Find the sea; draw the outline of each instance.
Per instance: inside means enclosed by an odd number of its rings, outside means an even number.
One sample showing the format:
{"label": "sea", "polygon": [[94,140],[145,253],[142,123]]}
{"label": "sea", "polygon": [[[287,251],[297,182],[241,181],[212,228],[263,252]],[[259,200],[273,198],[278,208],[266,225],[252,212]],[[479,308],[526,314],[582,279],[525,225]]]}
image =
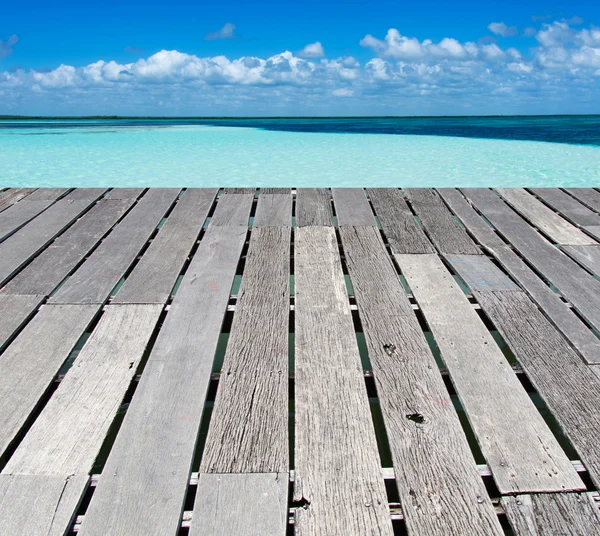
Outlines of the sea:
{"label": "sea", "polygon": [[600,115],[575,116],[286,118],[182,118],[0,119],[0,187],[223,187],[246,186],[325,187],[545,187],[600,187]]}

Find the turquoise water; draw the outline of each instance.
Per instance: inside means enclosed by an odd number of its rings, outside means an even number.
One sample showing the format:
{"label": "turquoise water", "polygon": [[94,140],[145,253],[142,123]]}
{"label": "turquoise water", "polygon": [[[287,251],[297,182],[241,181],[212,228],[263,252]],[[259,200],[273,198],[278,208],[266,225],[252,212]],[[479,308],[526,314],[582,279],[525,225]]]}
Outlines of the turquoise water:
{"label": "turquoise water", "polygon": [[[384,119],[363,119],[361,128],[355,128],[356,120],[344,129],[315,119],[312,123],[295,120],[269,120],[270,126],[256,122],[210,121],[136,121],[0,122],[0,186],[7,186],[319,186],[600,186],[600,148],[595,120],[579,126],[565,118],[559,126],[521,121],[513,119],[507,134],[483,137],[481,118],[471,134],[468,123],[449,124],[446,120],[429,120],[425,128]],[[546,138],[553,139],[549,128],[556,128],[559,143],[518,139],[527,136],[528,128],[536,140],[543,131]],[[418,134],[379,132],[399,125]],[[487,129],[500,131],[490,118]]]}

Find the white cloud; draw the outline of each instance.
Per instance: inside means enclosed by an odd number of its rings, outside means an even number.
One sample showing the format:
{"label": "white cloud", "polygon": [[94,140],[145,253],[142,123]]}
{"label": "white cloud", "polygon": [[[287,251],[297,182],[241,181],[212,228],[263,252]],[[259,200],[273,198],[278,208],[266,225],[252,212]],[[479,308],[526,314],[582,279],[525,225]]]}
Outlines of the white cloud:
{"label": "white cloud", "polygon": [[334,96],[341,97],[350,97],[354,95],[354,91],[350,89],[344,88],[338,88],[340,89],[333,90],[332,93]]}
{"label": "white cloud", "polygon": [[316,43],[308,44],[297,54],[301,57],[308,58],[320,58],[325,56],[325,52],[323,47],[321,43],[317,41]]}
{"label": "white cloud", "polygon": [[225,23],[223,27],[217,31],[206,34],[205,39],[208,40],[229,39],[234,37],[235,25],[231,23]]}
{"label": "white cloud", "polygon": [[12,35],[5,41],[0,40],[0,58],[8,56],[12,54],[14,45],[19,41],[19,37],[16,35]]}
{"label": "white cloud", "polygon": [[516,35],[518,33],[518,29],[514,26],[508,26],[503,22],[493,22],[488,25],[488,29],[495,34],[503,37]]}

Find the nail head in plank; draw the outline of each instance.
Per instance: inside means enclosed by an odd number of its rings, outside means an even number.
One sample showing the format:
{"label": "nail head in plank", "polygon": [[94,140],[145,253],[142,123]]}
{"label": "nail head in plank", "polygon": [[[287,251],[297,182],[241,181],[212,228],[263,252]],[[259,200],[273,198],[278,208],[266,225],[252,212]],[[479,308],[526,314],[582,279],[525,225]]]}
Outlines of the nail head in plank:
{"label": "nail head in plank", "polygon": [[338,226],[347,225],[357,225],[375,226],[376,222],[363,188],[335,188],[332,190],[337,218]]}
{"label": "nail head in plank", "polygon": [[557,188],[534,188],[530,190],[568,220],[577,225],[584,226],[588,225],[593,226],[600,226],[600,215],[591,210],[572,196]]}
{"label": "nail head in plank", "polygon": [[5,346],[8,341],[26,322],[33,314],[45,297],[41,295],[15,296],[4,294],[0,294],[0,351]]}
{"label": "nail head in plank", "polygon": [[296,196],[296,224],[298,227],[311,226],[333,226],[333,216],[330,193],[328,189],[324,188],[298,188]]}
{"label": "nail head in plank", "polygon": [[491,335],[451,275],[436,255],[395,255],[396,259],[417,301],[434,336],[459,397],[475,433],[482,451],[492,471],[493,477],[501,493],[583,490],[583,484],[540,414],[534,405]]}
{"label": "nail head in plank", "polygon": [[230,536],[234,535],[253,536],[286,536],[288,525],[288,501],[289,473],[273,474],[249,473],[247,474],[200,474],[190,532],[190,536]]}
{"label": "nail head in plank", "polygon": [[281,226],[290,227],[292,220],[292,194],[275,194],[261,193],[258,199],[257,208],[253,223],[253,228],[259,227],[276,226]]}
{"label": "nail head in plank", "polygon": [[296,305],[295,314],[295,468],[294,499],[307,501],[306,508],[296,508],[295,531],[298,536],[318,534],[325,526],[329,535],[366,534],[393,535],[377,447],[340,259],[335,231],[329,227],[303,227],[295,230],[295,262]]}

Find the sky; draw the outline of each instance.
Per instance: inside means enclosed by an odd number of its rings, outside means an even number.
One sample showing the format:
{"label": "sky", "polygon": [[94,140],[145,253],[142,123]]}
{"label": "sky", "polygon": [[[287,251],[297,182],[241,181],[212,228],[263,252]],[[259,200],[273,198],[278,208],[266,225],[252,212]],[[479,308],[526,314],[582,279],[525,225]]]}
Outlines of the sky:
{"label": "sky", "polygon": [[38,1],[5,3],[0,14],[0,115],[193,115],[197,116],[358,115],[450,115],[600,113],[600,2],[543,0],[491,2],[473,1],[395,1],[293,2],[221,0],[217,2],[146,1]]}

